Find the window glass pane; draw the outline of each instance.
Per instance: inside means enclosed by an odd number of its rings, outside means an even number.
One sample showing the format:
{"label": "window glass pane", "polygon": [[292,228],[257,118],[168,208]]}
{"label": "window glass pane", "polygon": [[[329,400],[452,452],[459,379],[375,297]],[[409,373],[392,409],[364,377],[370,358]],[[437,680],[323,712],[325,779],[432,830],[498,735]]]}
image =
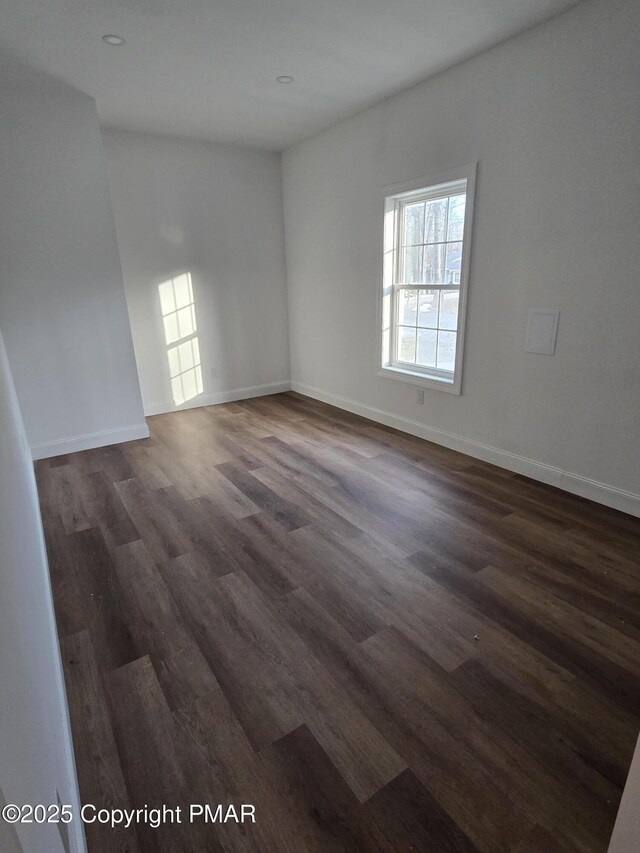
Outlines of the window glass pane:
{"label": "window glass pane", "polygon": [[423,366],[432,367],[436,367],[436,350],[437,334],[436,330],[418,329],[417,356],[416,362]]}
{"label": "window glass pane", "polygon": [[412,245],[421,244],[423,239],[425,204],[422,202],[414,204],[407,204],[404,208],[404,230],[403,245]]}
{"label": "window glass pane", "polygon": [[184,274],[174,279],[174,289],[176,305],[176,308],[180,308],[184,307],[192,302],[191,292],[189,278],[187,274]]}
{"label": "window glass pane", "polygon": [[397,329],[397,359],[404,362],[415,363],[416,349],[416,329],[399,326]]}
{"label": "window glass pane", "polygon": [[455,332],[447,331],[438,332],[437,361],[436,366],[440,369],[454,371],[455,362],[456,340],[457,336]]}
{"label": "window glass pane", "polygon": [[459,303],[459,290],[445,290],[440,293],[440,305],[439,320],[438,324],[439,328],[447,330],[456,330],[457,326]]}
{"label": "window glass pane", "polygon": [[423,248],[420,246],[408,247],[404,249],[403,283],[420,283],[422,274],[422,266]]}
{"label": "window glass pane", "polygon": [[161,311],[163,315],[169,314],[175,310],[175,304],[173,290],[173,282],[169,280],[159,284],[159,293],[161,305]]}
{"label": "window glass pane", "polygon": [[463,236],[464,221],[466,201],[466,194],[460,194],[462,195],[452,196],[449,201],[449,219],[447,240],[451,241],[462,240]]}
{"label": "window glass pane", "polygon": [[202,371],[200,365],[197,365],[195,369],[196,384],[197,388],[197,393],[200,394],[204,391],[203,390]]}
{"label": "window glass pane", "polygon": [[419,293],[418,318],[418,326],[436,329],[438,325],[438,317],[439,291],[429,290],[421,290]]}
{"label": "window glass pane", "polygon": [[462,242],[456,242],[447,244],[446,259],[445,283],[458,284],[460,283],[462,252]]}
{"label": "window glass pane", "polygon": [[445,266],[447,244],[437,244],[439,245],[426,246],[424,250],[424,260],[422,282],[428,284],[440,284],[444,283]]}
{"label": "window glass pane", "polygon": [[403,325],[416,325],[417,298],[417,290],[398,290],[398,324]]}
{"label": "window glass pane", "polygon": [[165,340],[168,345],[178,340],[182,336],[179,334],[177,316],[175,312],[163,318],[165,334]]}
{"label": "window glass pane", "polygon": [[446,241],[445,233],[447,217],[447,208],[448,198],[436,199],[426,203],[425,219],[424,240],[425,243]]}

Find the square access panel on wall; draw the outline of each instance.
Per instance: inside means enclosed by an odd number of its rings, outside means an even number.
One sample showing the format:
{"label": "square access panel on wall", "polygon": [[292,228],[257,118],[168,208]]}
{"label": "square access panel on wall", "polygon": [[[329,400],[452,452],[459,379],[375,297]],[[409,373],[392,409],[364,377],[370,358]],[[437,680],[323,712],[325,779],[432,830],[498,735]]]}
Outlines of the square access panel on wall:
{"label": "square access panel on wall", "polygon": [[559,317],[559,310],[545,310],[533,309],[529,311],[525,347],[525,352],[539,354],[554,355],[555,350]]}

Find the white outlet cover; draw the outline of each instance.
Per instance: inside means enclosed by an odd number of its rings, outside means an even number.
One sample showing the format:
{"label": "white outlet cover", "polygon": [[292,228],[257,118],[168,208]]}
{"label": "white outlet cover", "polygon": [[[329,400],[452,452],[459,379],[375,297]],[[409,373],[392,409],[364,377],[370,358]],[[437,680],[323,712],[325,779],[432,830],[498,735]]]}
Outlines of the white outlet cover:
{"label": "white outlet cover", "polygon": [[533,309],[529,311],[525,347],[525,352],[539,354],[554,355],[559,321],[559,311],[553,310]]}

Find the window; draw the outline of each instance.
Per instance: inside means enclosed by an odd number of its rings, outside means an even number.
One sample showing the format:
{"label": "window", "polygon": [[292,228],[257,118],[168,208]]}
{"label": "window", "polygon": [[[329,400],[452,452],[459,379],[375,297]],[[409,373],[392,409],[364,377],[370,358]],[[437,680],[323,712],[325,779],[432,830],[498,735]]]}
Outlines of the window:
{"label": "window", "polygon": [[187,272],[163,282],[158,287],[167,353],[170,380],[174,402],[177,407],[203,393],[203,387],[193,291],[190,272]]}
{"label": "window", "polygon": [[469,166],[411,185],[388,188],[385,193],[381,341],[382,357],[379,374],[422,384],[460,394],[463,340],[475,167]]}

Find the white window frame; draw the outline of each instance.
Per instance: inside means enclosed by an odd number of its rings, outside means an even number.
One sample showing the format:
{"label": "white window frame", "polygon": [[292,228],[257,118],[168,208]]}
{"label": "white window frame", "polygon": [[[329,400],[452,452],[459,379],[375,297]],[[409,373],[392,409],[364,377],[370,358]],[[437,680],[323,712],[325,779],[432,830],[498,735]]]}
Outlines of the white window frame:
{"label": "white window frame", "polygon": [[[473,163],[430,176],[424,176],[410,181],[383,187],[384,222],[381,251],[381,280],[378,299],[378,324],[377,375],[459,395],[461,390],[471,247],[477,164]],[[466,201],[460,276],[460,291],[454,371],[447,371],[416,365],[400,364],[393,357],[397,324],[395,319],[396,301],[395,294],[399,288],[420,289],[421,285],[397,284],[400,259],[399,245],[400,235],[400,218],[399,211],[404,204],[412,199],[435,198],[462,181],[466,181]],[[422,285],[424,289],[451,289],[451,284],[437,286]],[[391,246],[394,251],[390,261],[385,256]]]}

